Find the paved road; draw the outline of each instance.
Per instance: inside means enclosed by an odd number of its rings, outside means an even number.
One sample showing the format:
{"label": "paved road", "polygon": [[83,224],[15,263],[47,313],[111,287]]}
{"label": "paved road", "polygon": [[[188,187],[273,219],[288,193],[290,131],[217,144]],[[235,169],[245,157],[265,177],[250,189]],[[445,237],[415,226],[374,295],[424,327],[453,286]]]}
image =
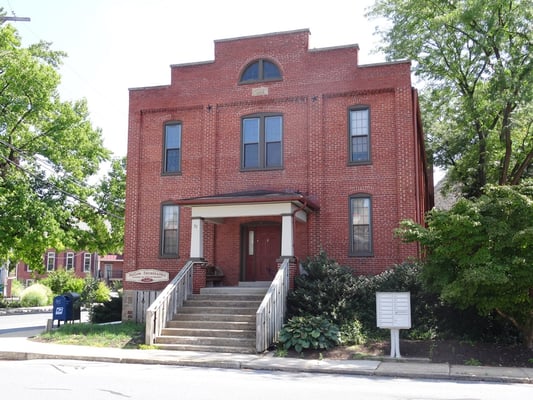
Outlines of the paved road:
{"label": "paved road", "polygon": [[[24,314],[0,315],[0,338],[5,337],[28,337],[37,335],[41,333],[46,329],[47,321],[52,318],[51,312],[49,313],[32,313]],[[88,321],[88,313],[84,311],[81,312],[82,321]],[[57,320],[55,324],[57,325]]]}
{"label": "paved road", "polygon": [[532,399],[533,387],[528,385],[399,379],[320,374],[214,369],[153,365],[113,364],[94,362],[55,360],[32,360],[28,361],[0,361],[0,374],[2,381],[1,397],[6,399],[17,398],[23,399],[36,398],[40,400],[149,399],[161,398],[186,400],[190,399],[245,400],[300,399],[312,400],[337,399],[393,400],[439,400],[450,399],[473,400],[511,400]]}

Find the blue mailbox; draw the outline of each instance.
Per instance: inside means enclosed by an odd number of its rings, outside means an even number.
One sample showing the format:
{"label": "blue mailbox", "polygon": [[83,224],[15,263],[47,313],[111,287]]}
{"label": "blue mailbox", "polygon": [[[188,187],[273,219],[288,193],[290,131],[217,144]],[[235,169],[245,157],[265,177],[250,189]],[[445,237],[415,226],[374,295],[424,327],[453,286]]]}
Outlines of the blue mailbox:
{"label": "blue mailbox", "polygon": [[54,297],[53,302],[53,321],[58,320],[58,328],[61,321],[66,322],[68,321],[81,320],[81,307],[80,296],[76,293],[70,292]]}

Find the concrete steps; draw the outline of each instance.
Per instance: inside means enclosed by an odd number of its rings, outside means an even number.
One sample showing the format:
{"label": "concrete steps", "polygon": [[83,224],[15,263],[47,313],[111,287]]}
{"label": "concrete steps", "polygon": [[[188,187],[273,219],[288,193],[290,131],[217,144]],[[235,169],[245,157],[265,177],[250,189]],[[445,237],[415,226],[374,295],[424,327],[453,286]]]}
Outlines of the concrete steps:
{"label": "concrete steps", "polygon": [[202,289],[200,295],[193,295],[183,306],[173,320],[168,322],[161,335],[155,339],[155,343],[159,348],[172,350],[241,353],[255,353],[256,337],[256,319],[255,314],[271,282],[253,282],[234,287],[212,287]]}

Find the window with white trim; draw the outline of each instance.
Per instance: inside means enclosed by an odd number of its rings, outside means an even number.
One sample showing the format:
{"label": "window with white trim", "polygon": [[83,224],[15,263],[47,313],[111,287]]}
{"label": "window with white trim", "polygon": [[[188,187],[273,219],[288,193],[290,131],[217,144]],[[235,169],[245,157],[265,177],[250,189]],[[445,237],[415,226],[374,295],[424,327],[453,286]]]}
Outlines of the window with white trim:
{"label": "window with white trim", "polygon": [[56,256],[55,252],[48,252],[47,255],[47,262],[46,260],[47,271],[54,271],[55,269],[55,262]]}
{"label": "window with white trim", "polygon": [[74,253],[72,252],[67,252],[66,255],[66,266],[65,264],[66,270],[73,270],[74,268]]}
{"label": "window with white trim", "polygon": [[83,272],[90,273],[91,271],[91,262],[92,256],[90,253],[86,253],[84,254],[83,267]]}

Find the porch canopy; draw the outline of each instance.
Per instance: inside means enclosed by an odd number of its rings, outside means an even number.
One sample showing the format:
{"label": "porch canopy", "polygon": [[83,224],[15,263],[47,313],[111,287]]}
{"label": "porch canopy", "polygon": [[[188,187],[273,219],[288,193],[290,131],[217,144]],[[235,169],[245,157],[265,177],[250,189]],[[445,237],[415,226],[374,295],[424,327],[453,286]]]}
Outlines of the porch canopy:
{"label": "porch canopy", "polygon": [[190,258],[195,259],[203,259],[203,221],[218,224],[223,223],[225,218],[276,216],[281,216],[282,222],[281,257],[294,257],[294,221],[307,222],[307,214],[319,209],[318,204],[299,192],[283,192],[264,190],[255,190],[184,199],[174,201],[174,204],[191,208],[192,225],[191,232],[191,245]]}

